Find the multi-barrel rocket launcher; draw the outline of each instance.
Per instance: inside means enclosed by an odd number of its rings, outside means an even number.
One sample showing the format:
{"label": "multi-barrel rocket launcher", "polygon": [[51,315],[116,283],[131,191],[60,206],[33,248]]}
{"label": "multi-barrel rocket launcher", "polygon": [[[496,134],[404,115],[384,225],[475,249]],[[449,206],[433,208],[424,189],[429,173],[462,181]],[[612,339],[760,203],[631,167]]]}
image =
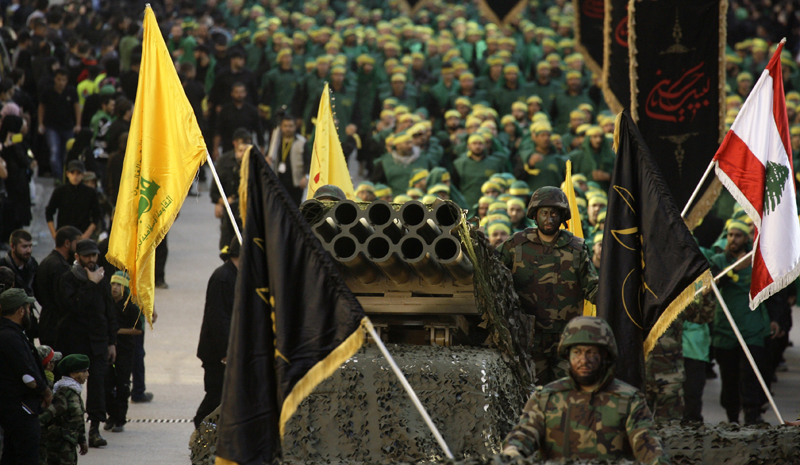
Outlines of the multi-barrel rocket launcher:
{"label": "multi-barrel rocket launcher", "polygon": [[401,205],[379,200],[368,203],[359,203],[349,200],[335,202],[308,200],[299,208],[323,246],[340,266],[348,286],[355,295],[385,341],[400,343],[449,345],[455,342],[469,342],[479,320],[473,289],[473,265],[465,251],[457,230],[466,214],[452,201],[438,201],[430,206],[414,200]]}

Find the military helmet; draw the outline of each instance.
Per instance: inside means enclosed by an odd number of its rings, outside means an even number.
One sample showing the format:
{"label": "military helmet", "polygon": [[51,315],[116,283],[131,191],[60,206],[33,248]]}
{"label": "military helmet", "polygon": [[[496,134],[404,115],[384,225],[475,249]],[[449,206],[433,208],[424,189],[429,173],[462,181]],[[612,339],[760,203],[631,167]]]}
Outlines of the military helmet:
{"label": "military helmet", "polygon": [[339,187],[332,185],[324,185],[318,188],[314,194],[314,199],[331,200],[339,201],[347,199],[344,193]]}
{"label": "military helmet", "polygon": [[606,347],[609,357],[609,361],[613,362],[618,357],[618,350],[613,332],[608,324],[604,319],[598,317],[580,316],[572,319],[567,325],[562,333],[558,348],[558,353],[561,358],[568,359],[569,355],[569,348],[574,345],[596,345]]}
{"label": "military helmet", "polygon": [[527,217],[531,219],[535,219],[535,213],[538,208],[543,207],[556,207],[562,209],[564,213],[563,221],[569,220],[571,216],[569,206],[568,200],[565,193],[559,188],[548,186],[537,189],[533,194],[529,202],[527,212]]}

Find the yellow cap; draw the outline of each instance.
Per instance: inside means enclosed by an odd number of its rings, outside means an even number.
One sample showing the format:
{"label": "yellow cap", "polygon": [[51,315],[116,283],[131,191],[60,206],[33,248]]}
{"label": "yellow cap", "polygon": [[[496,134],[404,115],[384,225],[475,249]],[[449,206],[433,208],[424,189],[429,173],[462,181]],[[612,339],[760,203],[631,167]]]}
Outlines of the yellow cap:
{"label": "yellow cap", "polygon": [[472,144],[474,142],[480,142],[485,143],[485,141],[483,137],[477,134],[473,134],[469,136],[468,140],[468,144]]}

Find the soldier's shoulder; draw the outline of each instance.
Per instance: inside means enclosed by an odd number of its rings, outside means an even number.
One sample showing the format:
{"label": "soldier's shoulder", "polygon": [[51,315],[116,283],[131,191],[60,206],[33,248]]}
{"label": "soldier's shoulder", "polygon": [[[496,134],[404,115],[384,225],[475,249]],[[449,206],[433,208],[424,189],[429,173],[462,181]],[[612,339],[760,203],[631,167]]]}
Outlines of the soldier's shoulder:
{"label": "soldier's shoulder", "polygon": [[564,377],[550,383],[546,385],[541,388],[541,394],[549,394],[558,392],[562,392],[571,390],[575,387],[569,377]]}
{"label": "soldier's shoulder", "polygon": [[529,227],[515,233],[506,241],[515,246],[522,243],[531,241],[531,238],[535,236],[537,228],[535,227]]}
{"label": "soldier's shoulder", "polygon": [[609,384],[605,391],[607,391],[623,397],[634,397],[638,395],[641,395],[641,391],[635,387],[625,382],[618,379],[613,379]]}
{"label": "soldier's shoulder", "polygon": [[565,229],[561,229],[558,241],[559,245],[563,247],[567,246],[576,250],[583,250],[585,244],[585,240],[577,236]]}

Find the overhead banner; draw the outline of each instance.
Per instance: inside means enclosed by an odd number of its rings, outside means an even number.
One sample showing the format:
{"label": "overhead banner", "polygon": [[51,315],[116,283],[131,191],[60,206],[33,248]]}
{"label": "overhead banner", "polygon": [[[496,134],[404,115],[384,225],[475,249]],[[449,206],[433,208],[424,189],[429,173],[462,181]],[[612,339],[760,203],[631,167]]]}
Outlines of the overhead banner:
{"label": "overhead banner", "polygon": [[603,47],[602,73],[601,84],[605,100],[614,113],[619,113],[631,107],[630,96],[630,74],[628,40],[628,0],[605,0],[604,4],[603,37],[602,41]]}
{"label": "overhead banner", "polygon": [[631,88],[631,113],[666,180],[677,206],[682,209],[690,197],[716,152],[724,134],[724,121],[725,49],[727,0],[657,0],[642,2],[630,0],[628,21]]}
{"label": "overhead banner", "polygon": [[575,16],[575,23],[574,27],[575,35],[576,49],[583,55],[587,65],[594,73],[601,74],[603,69],[604,41],[603,37],[605,10],[604,0],[573,0]]}

